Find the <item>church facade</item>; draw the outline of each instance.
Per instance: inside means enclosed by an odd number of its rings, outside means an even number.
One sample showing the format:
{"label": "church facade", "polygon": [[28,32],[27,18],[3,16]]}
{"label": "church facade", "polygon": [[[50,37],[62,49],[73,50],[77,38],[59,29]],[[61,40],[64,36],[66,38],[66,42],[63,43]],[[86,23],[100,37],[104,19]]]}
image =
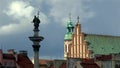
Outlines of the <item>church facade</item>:
{"label": "church facade", "polygon": [[73,24],[71,20],[71,18],[67,23],[67,31],[64,38],[64,57],[65,59],[70,58],[80,58],[82,59],[87,58],[91,58],[97,55],[107,55],[113,53],[120,53],[120,38],[119,36],[115,36],[101,35],[91,34],[87,34],[81,31],[81,25],[79,21],[79,17],[78,20],[76,24],[75,23],[75,27]]}

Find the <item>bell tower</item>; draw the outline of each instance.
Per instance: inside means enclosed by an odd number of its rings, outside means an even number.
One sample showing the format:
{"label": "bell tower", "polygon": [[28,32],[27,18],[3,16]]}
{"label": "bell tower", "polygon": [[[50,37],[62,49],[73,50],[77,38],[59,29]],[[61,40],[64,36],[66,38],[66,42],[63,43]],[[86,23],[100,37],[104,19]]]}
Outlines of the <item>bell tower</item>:
{"label": "bell tower", "polygon": [[68,59],[66,58],[70,57],[70,48],[72,44],[72,35],[74,27],[72,21],[71,22],[71,17],[70,17],[67,23],[67,31],[64,38],[64,59]]}

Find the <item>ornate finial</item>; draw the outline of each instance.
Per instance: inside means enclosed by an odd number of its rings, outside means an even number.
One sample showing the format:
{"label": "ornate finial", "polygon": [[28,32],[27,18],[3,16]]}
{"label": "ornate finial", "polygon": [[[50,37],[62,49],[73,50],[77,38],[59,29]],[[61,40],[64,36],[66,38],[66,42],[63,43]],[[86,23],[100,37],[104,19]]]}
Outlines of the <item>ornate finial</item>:
{"label": "ornate finial", "polygon": [[71,13],[69,13],[69,18],[71,22]]}
{"label": "ornate finial", "polygon": [[80,19],[78,15],[77,20],[78,18],[78,22],[79,24],[79,19]]}

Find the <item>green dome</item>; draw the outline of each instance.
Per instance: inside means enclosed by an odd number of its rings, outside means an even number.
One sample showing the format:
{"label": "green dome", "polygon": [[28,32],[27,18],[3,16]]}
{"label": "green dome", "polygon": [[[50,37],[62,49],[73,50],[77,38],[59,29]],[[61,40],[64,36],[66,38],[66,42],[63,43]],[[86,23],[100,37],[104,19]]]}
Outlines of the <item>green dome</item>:
{"label": "green dome", "polygon": [[65,35],[64,40],[72,40],[72,32],[67,32]]}
{"label": "green dome", "polygon": [[67,33],[65,35],[64,40],[72,40],[72,34],[74,26],[73,25],[71,20],[72,19],[68,20],[67,25]]}
{"label": "green dome", "polygon": [[70,27],[68,28],[73,27],[72,21],[68,21],[67,23],[67,27]]}

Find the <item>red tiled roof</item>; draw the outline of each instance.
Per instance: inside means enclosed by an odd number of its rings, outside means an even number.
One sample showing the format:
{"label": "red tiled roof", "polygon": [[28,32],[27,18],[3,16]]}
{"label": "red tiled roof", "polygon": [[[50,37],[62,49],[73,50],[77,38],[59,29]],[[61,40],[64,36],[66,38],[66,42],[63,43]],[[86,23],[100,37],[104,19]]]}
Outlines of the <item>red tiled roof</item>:
{"label": "red tiled roof", "polygon": [[84,68],[100,68],[95,62],[94,64],[94,59],[83,59],[82,63],[80,63],[83,67]]}
{"label": "red tiled roof", "polygon": [[66,68],[66,63],[65,62],[61,64],[60,68]]}
{"label": "red tiled roof", "polygon": [[95,63],[90,63],[92,64],[88,63],[82,63],[80,64],[84,67],[82,68],[101,68]]}
{"label": "red tiled roof", "polygon": [[47,68],[54,68],[54,65],[52,64]]}
{"label": "red tiled roof", "polygon": [[14,55],[10,54],[3,54],[3,59],[14,59],[15,61],[15,59]]}
{"label": "red tiled roof", "polygon": [[30,59],[26,56],[22,55],[19,54],[17,57],[17,62],[20,67],[21,68],[33,68],[33,64]]}
{"label": "red tiled roof", "polygon": [[46,63],[51,61],[53,60],[41,59],[39,60],[39,64],[44,65],[48,64]]}
{"label": "red tiled roof", "polygon": [[83,59],[82,62],[85,63],[94,63],[94,59]]}
{"label": "red tiled roof", "polygon": [[103,60],[101,61],[106,60],[111,60],[112,59],[112,55],[102,55],[95,58],[98,60]]}

